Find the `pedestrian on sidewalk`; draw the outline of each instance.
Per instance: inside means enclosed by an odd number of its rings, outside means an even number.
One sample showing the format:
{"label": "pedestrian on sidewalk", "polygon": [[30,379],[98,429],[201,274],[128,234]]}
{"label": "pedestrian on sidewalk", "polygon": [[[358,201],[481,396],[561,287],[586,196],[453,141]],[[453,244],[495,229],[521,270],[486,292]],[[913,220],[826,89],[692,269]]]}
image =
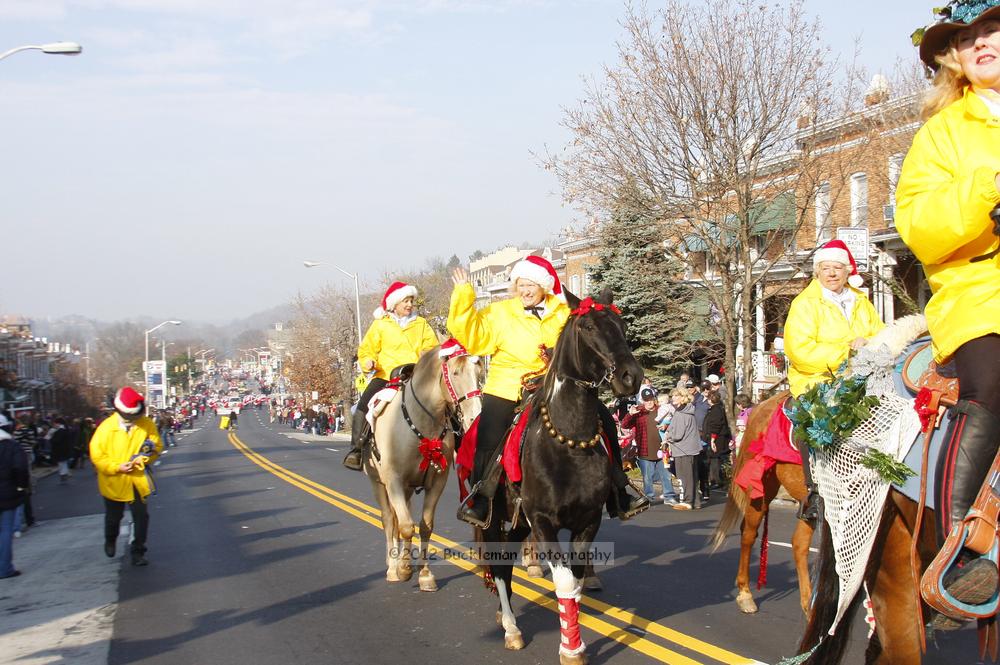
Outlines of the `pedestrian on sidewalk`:
{"label": "pedestrian on sidewalk", "polygon": [[129,506],[134,526],[134,537],[131,547],[131,563],[135,566],[146,566],[148,562],[145,557],[149,520],[146,498],[154,490],[149,468],[162,452],[163,446],[154,421],[142,415],[145,406],[143,397],[130,387],[118,389],[114,400],[115,412],[98,427],[90,444],[91,461],[98,473],[98,486],[105,503],[105,554],[110,558],[114,557],[119,530],[125,507]]}
{"label": "pedestrian on sidewalk", "polygon": [[23,501],[30,483],[30,475],[27,459],[22,449],[11,435],[12,423],[5,415],[0,414],[0,579],[14,577],[22,574],[13,567],[13,539],[15,528],[15,519],[18,507]]}
{"label": "pedestrian on sidewalk", "polygon": [[53,461],[57,464],[60,484],[67,483],[70,473],[70,461],[73,455],[73,434],[67,427],[63,417],[55,417],[53,423],[50,439],[51,453]]}

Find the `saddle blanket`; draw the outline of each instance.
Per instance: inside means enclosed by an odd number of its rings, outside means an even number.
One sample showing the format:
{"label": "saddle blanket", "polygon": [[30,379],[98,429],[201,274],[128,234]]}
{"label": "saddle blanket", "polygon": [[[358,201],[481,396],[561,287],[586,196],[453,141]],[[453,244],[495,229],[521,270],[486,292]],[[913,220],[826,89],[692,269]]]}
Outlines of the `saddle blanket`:
{"label": "saddle blanket", "polygon": [[763,478],[778,462],[802,465],[801,455],[792,439],[792,425],[784,411],[785,401],[775,410],[765,431],[748,445],[751,456],[744,464],[735,478],[737,485],[749,492],[751,499],[763,498],[764,494]]}
{"label": "saddle blanket", "polygon": [[384,388],[378,391],[371,399],[369,403],[369,408],[366,417],[370,427],[374,430],[374,423],[376,418],[383,412],[386,407],[396,396],[399,392],[400,383],[390,383]]}

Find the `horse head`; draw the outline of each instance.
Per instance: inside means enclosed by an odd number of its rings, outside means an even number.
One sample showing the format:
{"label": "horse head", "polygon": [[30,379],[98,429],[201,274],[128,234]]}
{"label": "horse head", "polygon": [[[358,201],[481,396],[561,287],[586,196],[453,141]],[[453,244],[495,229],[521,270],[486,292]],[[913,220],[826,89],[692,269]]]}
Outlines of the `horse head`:
{"label": "horse head", "polygon": [[553,367],[558,367],[560,372],[592,384],[595,388],[606,381],[616,396],[632,395],[638,391],[643,377],[643,370],[632,354],[625,336],[625,327],[618,308],[614,305],[611,290],[605,287],[596,297],[579,298],[570,292],[564,291],[571,313],[556,348],[556,355],[553,359]]}
{"label": "horse head", "polygon": [[[444,356],[440,380],[442,393],[447,396],[453,408],[460,417],[464,431],[468,431],[481,410],[480,386],[483,370],[479,357],[470,355],[462,349],[458,352],[453,352]],[[447,349],[450,343],[446,343],[441,349]]]}

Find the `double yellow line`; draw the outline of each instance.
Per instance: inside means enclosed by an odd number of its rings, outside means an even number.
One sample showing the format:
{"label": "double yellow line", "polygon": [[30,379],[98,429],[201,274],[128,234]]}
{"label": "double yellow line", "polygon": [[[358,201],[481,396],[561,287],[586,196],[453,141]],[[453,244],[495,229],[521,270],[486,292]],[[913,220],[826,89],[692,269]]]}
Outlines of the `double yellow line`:
{"label": "double yellow line", "polygon": [[[625,624],[626,628],[619,627],[597,616],[580,611],[579,624],[659,661],[671,665],[703,665],[706,661],[695,660],[652,641],[647,636],[654,636],[727,665],[764,665],[759,661],[742,656],[672,629],[623,609],[583,595],[580,604],[609,619]],[[234,434],[229,432],[228,439],[232,445],[261,468],[309,494],[353,516],[383,530],[379,509],[292,472],[254,451]],[[514,574],[517,579],[527,582],[530,586],[514,581],[512,587],[514,593],[558,614],[553,585],[548,579],[528,577],[525,571],[515,567]],[[427,549],[440,555],[443,548],[458,549],[460,544],[435,534]],[[448,557],[450,563],[475,574],[481,574],[477,565],[460,558]],[[627,629],[645,632],[646,638]]]}

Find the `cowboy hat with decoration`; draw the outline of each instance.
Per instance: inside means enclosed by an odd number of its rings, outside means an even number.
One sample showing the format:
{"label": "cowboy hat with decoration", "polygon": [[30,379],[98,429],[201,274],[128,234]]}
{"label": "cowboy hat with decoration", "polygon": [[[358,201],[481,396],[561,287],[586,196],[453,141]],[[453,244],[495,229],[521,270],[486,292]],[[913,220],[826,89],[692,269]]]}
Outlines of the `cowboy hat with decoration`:
{"label": "cowboy hat with decoration", "polygon": [[532,255],[518,262],[511,271],[510,280],[515,283],[519,279],[525,279],[541,286],[545,291],[565,301],[565,297],[562,292],[561,284],[557,274],[551,263],[542,257]]}
{"label": "cowboy hat with decoration", "polygon": [[919,57],[932,70],[936,71],[939,67],[935,60],[936,56],[946,50],[957,32],[983,20],[1000,19],[1000,0],[953,0],[947,6],[933,10],[938,18],[930,25],[916,30],[911,36],[913,45],[919,47]]}
{"label": "cowboy hat with decoration", "polygon": [[381,306],[374,310],[373,315],[375,319],[380,319],[393,310],[396,305],[408,297],[416,297],[417,293],[417,289],[413,286],[400,281],[395,281],[387,289],[381,302]]}
{"label": "cowboy hat with decoration", "polygon": [[853,287],[860,288],[863,283],[863,280],[857,270],[857,265],[853,256],[844,242],[838,239],[834,239],[827,242],[814,253],[813,258],[813,262],[814,270],[821,262],[828,261],[837,262],[849,267],[850,271],[848,279],[848,283]]}

